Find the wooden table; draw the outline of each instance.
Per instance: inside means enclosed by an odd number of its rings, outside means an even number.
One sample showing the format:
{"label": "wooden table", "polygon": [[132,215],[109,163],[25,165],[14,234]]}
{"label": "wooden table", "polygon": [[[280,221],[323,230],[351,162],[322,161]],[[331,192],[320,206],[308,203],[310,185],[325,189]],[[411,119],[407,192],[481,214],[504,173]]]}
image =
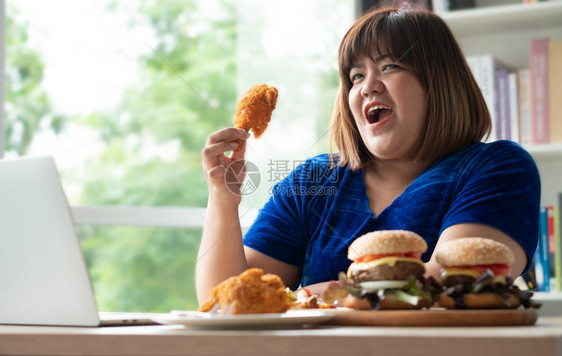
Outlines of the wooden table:
{"label": "wooden table", "polygon": [[484,356],[488,355],[525,356],[562,355],[562,317],[540,317],[534,326],[497,327],[366,327],[320,326],[311,328],[280,330],[198,330],[176,325],[115,327],[94,328],[0,325],[0,355],[245,355],[281,355],[285,356],[306,355],[389,355],[458,356],[471,355]]}

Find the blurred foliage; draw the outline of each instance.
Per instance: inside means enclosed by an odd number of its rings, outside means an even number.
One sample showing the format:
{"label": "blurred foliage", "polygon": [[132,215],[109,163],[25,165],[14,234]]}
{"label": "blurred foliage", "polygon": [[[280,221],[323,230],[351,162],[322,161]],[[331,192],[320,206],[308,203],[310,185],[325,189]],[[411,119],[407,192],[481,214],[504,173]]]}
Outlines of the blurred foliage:
{"label": "blurred foliage", "polygon": [[[124,92],[122,103],[109,112],[94,112],[84,117],[54,115],[48,96],[42,86],[45,65],[39,52],[29,45],[27,27],[13,6],[7,11],[6,28],[6,112],[7,150],[25,155],[35,134],[43,129],[59,133],[67,120],[90,128],[100,135],[105,147],[100,157],[87,165],[87,172],[82,191],[82,204],[140,206],[205,206],[207,194],[200,153],[208,133],[229,125],[236,99],[236,10],[232,1],[219,1],[218,12],[198,8],[204,2],[193,0],[135,1],[137,13],[131,13],[130,27],[151,25],[156,43],[146,43],[150,48],[147,55],[138,59],[140,63],[138,82]],[[92,279],[99,309],[107,311],[168,311],[172,309],[195,309],[197,305],[194,284],[194,270],[201,229],[142,228],[91,226],[78,226],[78,231]],[[107,11],[117,11],[123,3],[116,0]]]}
{"label": "blurred foliage", "polygon": [[201,230],[162,228],[79,226],[78,231],[83,238],[83,247],[92,280],[93,280],[99,309],[105,311],[144,311],[167,312],[172,309],[195,310],[198,306],[194,291],[194,276],[196,256]]}
{"label": "blurred foliage", "polygon": [[[95,113],[82,119],[82,123],[97,130],[106,144],[106,149],[99,161],[88,168],[90,173],[82,199],[84,203],[128,205],[171,206],[206,206],[206,187],[201,165],[200,153],[208,134],[229,124],[236,98],[236,12],[229,1],[221,2],[222,16],[199,11],[196,0],[157,1],[139,0],[137,20],[131,26],[149,23],[155,32],[156,44],[147,44],[152,49],[148,55],[140,58],[141,64],[138,83],[125,91],[123,102],[110,113]],[[189,31],[193,26],[199,31]]]}
{"label": "blurred foliage", "polygon": [[[137,16],[133,16],[132,27],[149,23],[155,34],[156,43],[147,44],[152,51],[139,59],[141,63],[138,83],[125,91],[123,101],[113,112],[95,113],[82,119],[82,123],[99,131],[106,147],[98,162],[91,164],[82,199],[84,203],[139,206],[205,206],[207,194],[200,153],[208,134],[229,124],[222,117],[230,118],[236,99],[236,13],[231,2],[226,1],[220,5],[221,13],[207,13],[198,7],[198,1],[177,0],[171,1],[139,0]],[[202,230],[153,228],[83,227],[80,232],[95,288],[100,309],[127,311],[168,311],[172,309],[197,309],[194,283],[195,260]],[[117,0],[113,6],[121,6]]]}
{"label": "blurred foliage", "polygon": [[18,21],[17,10],[12,2],[8,2],[9,9],[7,13],[11,15],[6,17],[5,28],[6,32],[5,37],[6,44],[5,63],[5,131],[6,143],[5,150],[14,152],[20,155],[26,154],[35,134],[46,128],[50,128],[57,133],[62,130],[67,120],[65,116],[53,113],[51,102],[43,86],[44,63],[39,52],[31,47],[28,42],[27,23]]}

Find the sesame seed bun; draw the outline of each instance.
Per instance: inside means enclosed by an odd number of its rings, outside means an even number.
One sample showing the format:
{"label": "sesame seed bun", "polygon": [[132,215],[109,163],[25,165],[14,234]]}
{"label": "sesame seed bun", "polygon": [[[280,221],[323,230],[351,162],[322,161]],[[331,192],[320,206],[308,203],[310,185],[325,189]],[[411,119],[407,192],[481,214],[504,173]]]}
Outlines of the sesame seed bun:
{"label": "sesame seed bun", "polygon": [[427,249],[427,244],[423,238],[414,232],[403,230],[381,230],[368,233],[358,238],[349,246],[348,253],[348,259],[353,260],[367,255],[374,254],[407,253],[410,252],[425,252]]}
{"label": "sesame seed bun", "polygon": [[461,238],[449,241],[441,246],[436,253],[436,259],[439,264],[444,267],[479,265],[498,264],[512,264],[515,260],[513,253],[506,245],[491,239],[476,237],[469,237],[465,238]]}

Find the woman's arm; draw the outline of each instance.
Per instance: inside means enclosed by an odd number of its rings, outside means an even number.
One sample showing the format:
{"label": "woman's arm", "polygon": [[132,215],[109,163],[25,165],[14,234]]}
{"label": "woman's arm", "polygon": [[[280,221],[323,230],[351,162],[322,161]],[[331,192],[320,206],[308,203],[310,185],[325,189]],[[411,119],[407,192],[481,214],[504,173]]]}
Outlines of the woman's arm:
{"label": "woman's arm", "polygon": [[295,290],[299,287],[301,275],[301,269],[292,265],[280,261],[266,255],[246,246],[244,246],[249,267],[258,267],[262,269],[267,273],[272,273],[278,275],[282,280],[286,286],[293,290]]}
{"label": "woman's arm", "polygon": [[511,267],[511,274],[514,279],[521,274],[526,266],[527,260],[526,254],[521,246],[509,236],[498,229],[484,225],[471,223],[469,224],[459,224],[451,226],[443,231],[436,245],[430,261],[426,263],[426,276],[432,276],[439,280],[440,270],[440,266],[435,259],[435,252],[446,242],[455,239],[465,237],[481,237],[493,239],[506,245],[511,249],[515,257],[515,261]]}
{"label": "woman's arm", "polygon": [[210,135],[203,151],[203,166],[207,179],[209,194],[207,209],[196,269],[196,287],[198,300],[201,304],[208,298],[210,289],[231,276],[237,275],[249,268],[254,267],[263,269],[265,273],[273,273],[278,275],[289,288],[296,289],[299,285],[301,273],[300,268],[285,263],[250,248],[243,246],[243,241],[238,208],[241,201],[240,186],[243,181],[245,172],[242,166],[234,167],[243,162],[245,145],[238,151],[234,151],[229,157],[224,153],[237,148],[232,144],[234,140],[245,139],[249,136],[245,131],[239,129],[227,128]]}
{"label": "woman's arm", "polygon": [[[538,238],[539,226],[540,190],[540,178],[538,170],[531,156],[517,144],[509,141],[498,141],[477,146],[470,156],[466,157],[462,166],[458,166],[454,188],[447,203],[448,210],[442,221],[443,230],[435,246],[436,252],[444,242],[461,237],[482,237],[496,240],[508,246],[514,254],[515,260],[511,267],[511,276],[518,277],[531,262]],[[439,267],[435,260],[435,251],[427,264],[427,275],[439,276]]]}
{"label": "woman's arm", "polygon": [[207,180],[209,197],[201,242],[198,255],[196,270],[196,287],[198,299],[200,303],[207,299],[210,289],[229,277],[239,274],[248,268],[242,242],[242,235],[238,212],[241,196],[238,190],[245,174],[242,164],[244,156],[244,146],[238,151],[233,151],[229,157],[224,153],[236,149],[238,145],[233,141],[247,138],[249,134],[242,129],[228,128],[216,132],[210,135],[202,154],[203,158],[203,166]]}

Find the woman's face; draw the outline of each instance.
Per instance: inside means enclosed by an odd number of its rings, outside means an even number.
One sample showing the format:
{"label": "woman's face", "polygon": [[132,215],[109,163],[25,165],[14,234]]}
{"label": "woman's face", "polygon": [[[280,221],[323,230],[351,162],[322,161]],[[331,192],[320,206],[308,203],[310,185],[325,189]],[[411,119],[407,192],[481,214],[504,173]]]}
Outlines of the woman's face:
{"label": "woman's face", "polygon": [[365,144],[374,157],[380,160],[401,160],[407,158],[412,152],[419,138],[426,123],[427,103],[427,91],[421,84],[410,67],[394,61],[388,56],[383,54],[374,56],[375,60],[368,56],[363,55],[357,58],[357,63],[351,70],[349,75],[352,85],[349,94],[349,104],[358,129]]}

